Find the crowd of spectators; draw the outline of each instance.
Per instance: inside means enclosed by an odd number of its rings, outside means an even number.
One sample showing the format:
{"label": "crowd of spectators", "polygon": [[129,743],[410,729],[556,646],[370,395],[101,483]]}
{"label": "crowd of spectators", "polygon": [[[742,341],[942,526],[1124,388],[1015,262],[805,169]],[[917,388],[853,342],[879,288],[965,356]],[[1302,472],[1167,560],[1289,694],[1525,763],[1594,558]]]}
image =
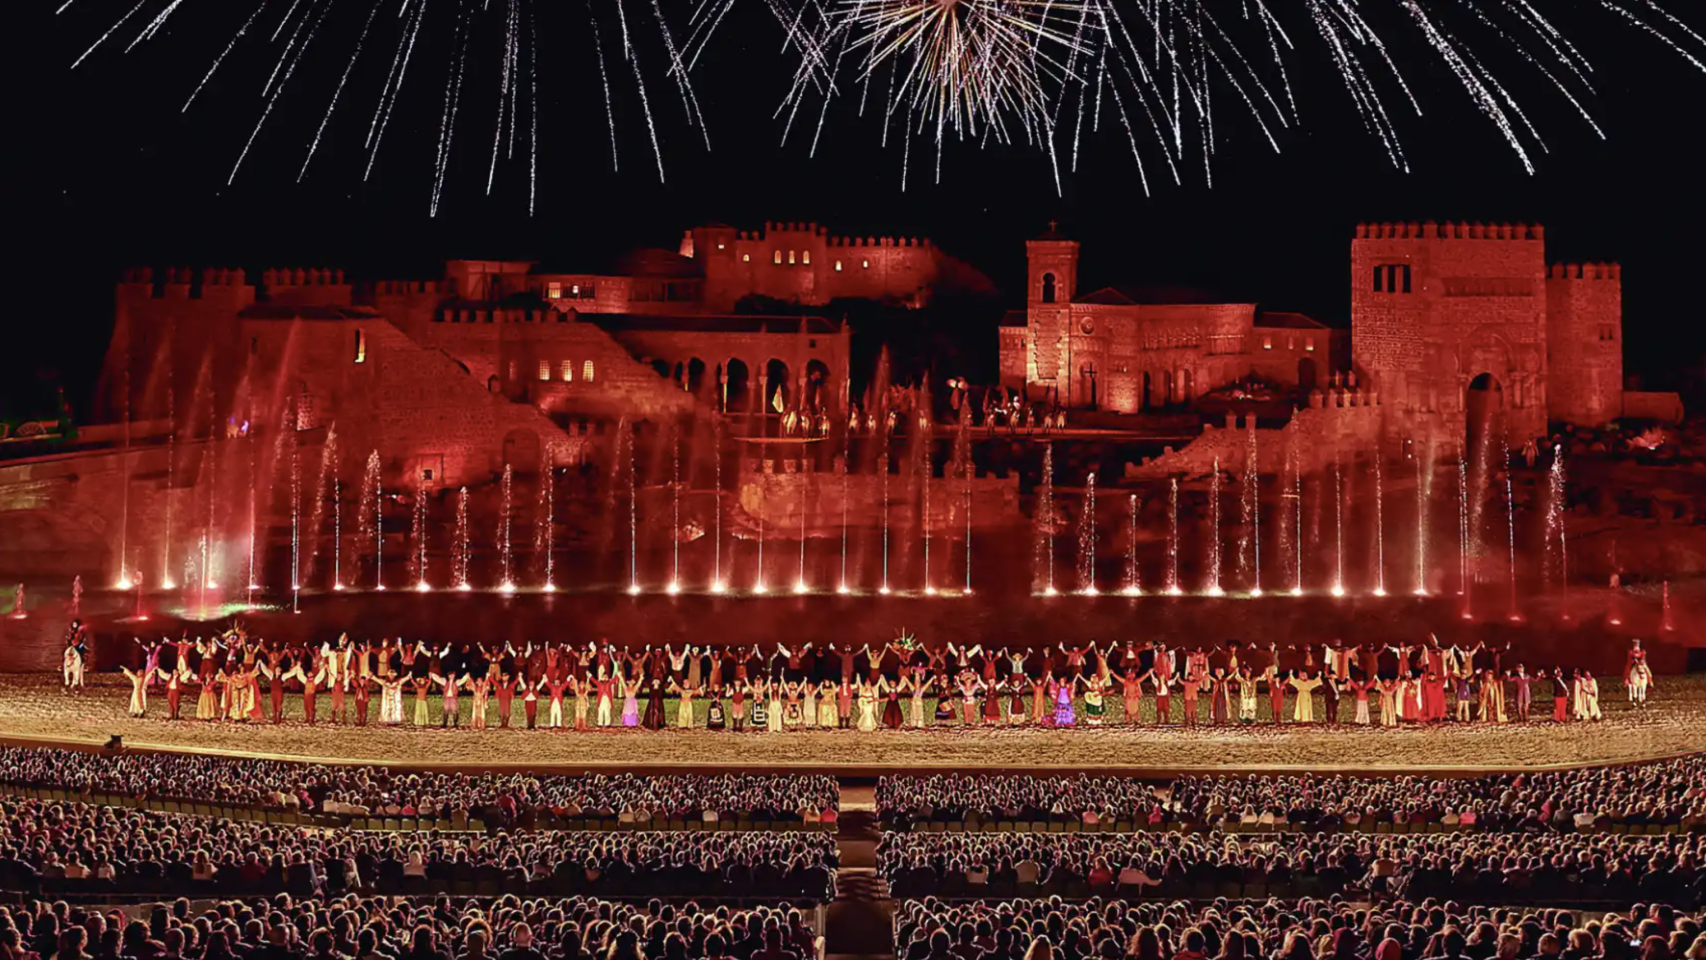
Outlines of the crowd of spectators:
{"label": "crowd of spectators", "polygon": [[537,815],[548,812],[556,819],[609,818],[632,820],[703,817],[708,813],[820,822],[833,819],[839,805],[839,787],[832,777],[741,774],[656,776],[414,773],[373,766],[343,766],[163,753],[93,752],[4,747],[0,752],[0,783],[65,790],[75,795],[108,794],[356,816],[463,816],[525,829]]}
{"label": "crowd of spectators", "polygon": [[892,828],[921,820],[1049,821],[1128,822],[1135,829],[1168,829],[1182,825],[1211,826],[1238,823],[1266,826],[1294,824],[1309,830],[1353,829],[1371,824],[1421,822],[1496,831],[1576,830],[1617,825],[1674,825],[1688,829],[1706,829],[1706,755],[1623,767],[1454,778],[1418,776],[1382,778],[1314,775],[1184,777],[1165,784],[1111,777],[960,776],[882,777],[875,798],[881,818]]}
{"label": "crowd of spectators", "polygon": [[8,960],[710,960],[816,960],[818,940],[805,913],[790,906],[766,906],[748,910],[688,903],[618,903],[588,898],[392,899],[346,895],[317,902],[279,895],[269,899],[226,900],[197,911],[187,899],[143,906],[130,913],[35,900],[0,909],[0,956]]}
{"label": "crowd of spectators", "polygon": [[290,827],[81,804],[0,800],[0,889],[22,892],[106,892],[229,895],[288,892],[299,896],[369,891],[383,894],[478,893],[790,897],[819,902],[831,897],[837,857],[833,837],[821,832],[644,832],[594,833],[574,831],[463,833],[368,831]]}
{"label": "crowd of spectators", "polygon": [[953,898],[1119,895],[1144,898],[1205,897],[1227,889],[1233,895],[1311,896],[1341,894],[1373,897],[1455,895],[1485,903],[1592,902],[1636,896],[1689,906],[1706,902],[1706,839],[1689,835],[1553,834],[1426,834],[1378,835],[1288,834],[1263,838],[1174,833],[1108,834],[977,833],[887,833],[877,847],[878,868],[897,897],[936,895]]}
{"label": "crowd of spectators", "polygon": [[1324,960],[1706,960],[1702,915],[1644,903],[1616,913],[1580,913],[1556,909],[1528,910],[1427,899],[1372,905],[1320,899],[1243,903],[1219,899],[1195,903],[1103,901],[1067,903],[1058,898],[950,903],[931,898],[900,904],[895,919],[896,960]]}

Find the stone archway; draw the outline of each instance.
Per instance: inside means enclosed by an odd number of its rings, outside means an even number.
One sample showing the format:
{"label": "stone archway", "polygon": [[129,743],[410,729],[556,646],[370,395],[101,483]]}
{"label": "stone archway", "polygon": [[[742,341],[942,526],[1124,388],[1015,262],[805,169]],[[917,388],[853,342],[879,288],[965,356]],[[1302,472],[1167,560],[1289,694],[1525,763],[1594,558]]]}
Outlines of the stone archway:
{"label": "stone archway", "polygon": [[765,392],[763,413],[767,415],[772,413],[781,414],[793,408],[795,399],[790,369],[786,362],[778,358],[772,358],[765,364]]}
{"label": "stone archway", "polygon": [[1318,368],[1314,357],[1303,357],[1298,360],[1297,369],[1297,385],[1300,390],[1307,392],[1316,389],[1318,385]]}
{"label": "stone archway", "polygon": [[751,388],[750,381],[751,377],[748,365],[737,357],[727,361],[722,372],[722,406],[725,413],[738,413],[746,411]]}

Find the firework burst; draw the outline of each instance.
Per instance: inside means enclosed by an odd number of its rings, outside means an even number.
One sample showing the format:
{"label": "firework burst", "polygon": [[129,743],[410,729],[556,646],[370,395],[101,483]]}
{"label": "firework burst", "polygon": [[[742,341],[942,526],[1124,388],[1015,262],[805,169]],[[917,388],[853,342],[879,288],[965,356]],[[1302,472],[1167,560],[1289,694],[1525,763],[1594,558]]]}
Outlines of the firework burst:
{"label": "firework burst", "polygon": [[[491,194],[503,169],[515,167],[526,180],[529,213],[538,199],[541,107],[538,9],[545,0],[232,0],[232,5],[188,5],[182,0],[123,0],[112,20],[100,20],[94,40],[70,63],[73,70],[110,48],[127,53],[170,32],[174,20],[190,16],[217,17],[222,9],[237,13],[234,31],[213,50],[207,69],[186,93],[181,111],[188,113],[223,76],[258,63],[260,105],[235,152],[225,182],[234,184],[271,123],[279,124],[281,102],[315,117],[305,132],[296,179],[303,180],[330,138],[327,132],[351,100],[365,100],[360,166],[362,181],[371,180],[406,86],[418,97],[436,97],[429,213],[438,214],[466,132],[479,142],[485,131],[464,131],[470,124],[490,129],[490,157],[466,162],[484,175],[486,192]],[[610,61],[629,64],[659,180],[664,178],[664,158],[636,31],[654,20],[668,75],[681,99],[689,125],[699,129],[707,149],[710,141],[688,70],[658,0],[587,0],[578,32],[594,49],[598,83],[584,97],[601,101],[610,135],[612,168],[621,167]],[[326,70],[330,96],[305,91],[304,74]],[[55,13],[96,7],[96,0],[59,0]],[[618,28],[612,37],[601,27],[601,18],[613,18]],[[490,93],[475,88],[485,79],[491,82]],[[482,65],[489,59],[493,66],[487,79]],[[195,34],[214,29],[197,23]]]}
{"label": "firework burst", "polygon": [[[876,79],[883,102],[883,143],[900,131],[904,190],[915,137],[935,148],[938,180],[943,145],[956,140],[980,146],[1024,140],[1046,154],[1058,191],[1063,170],[1076,170],[1082,140],[1108,124],[1128,143],[1146,194],[1155,170],[1177,185],[1195,167],[1210,185],[1223,112],[1254,125],[1269,149],[1280,151],[1283,132],[1300,124],[1301,111],[1292,76],[1313,56],[1338,79],[1360,123],[1396,169],[1409,171],[1397,117],[1424,111],[1408,74],[1442,66],[1529,173],[1547,146],[1515,90],[1538,85],[1562,98],[1596,135],[1605,136],[1587,105],[1595,92],[1593,64],[1556,23],[1527,0],[968,0],[800,0],[796,8],[767,0],[800,60],[780,105],[786,140],[805,101],[822,97],[812,151],[818,146],[829,100],[856,95],[862,115]],[[1654,0],[1599,0],[1597,7],[1706,72],[1706,40]],[[701,0],[714,9],[734,0]]]}

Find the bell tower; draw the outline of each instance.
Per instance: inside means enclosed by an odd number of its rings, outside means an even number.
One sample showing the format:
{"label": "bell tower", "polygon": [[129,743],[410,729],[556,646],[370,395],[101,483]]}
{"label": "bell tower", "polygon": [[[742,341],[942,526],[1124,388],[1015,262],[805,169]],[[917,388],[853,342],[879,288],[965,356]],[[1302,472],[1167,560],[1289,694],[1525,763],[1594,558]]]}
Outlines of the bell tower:
{"label": "bell tower", "polygon": [[1058,223],[1051,221],[1049,232],[1027,242],[1028,275],[1027,280],[1027,387],[1036,393],[1060,390],[1063,399],[1069,390],[1065,360],[1071,320],[1071,303],[1076,291],[1076,273],[1080,244],[1058,233]]}

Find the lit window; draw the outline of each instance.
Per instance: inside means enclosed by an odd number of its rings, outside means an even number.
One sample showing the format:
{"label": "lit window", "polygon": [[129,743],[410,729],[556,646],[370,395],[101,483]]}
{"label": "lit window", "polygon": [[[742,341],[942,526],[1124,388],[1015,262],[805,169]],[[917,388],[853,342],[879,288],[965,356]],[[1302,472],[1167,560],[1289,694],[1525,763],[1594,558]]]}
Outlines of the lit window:
{"label": "lit window", "polygon": [[571,295],[577,298],[581,296],[581,288],[579,284],[573,284],[571,287]]}
{"label": "lit window", "polygon": [[1296,347],[1296,340],[1295,336],[1288,336],[1286,349],[1289,351],[1295,351]]}
{"label": "lit window", "polygon": [[796,251],[790,250],[788,254],[788,262],[791,266],[796,263]]}
{"label": "lit window", "polygon": [[551,379],[551,372],[549,360],[540,359],[538,367],[538,379],[541,381],[547,381]]}
{"label": "lit window", "polygon": [[1271,350],[1273,345],[1272,338],[1271,336],[1264,336],[1264,350]]}
{"label": "lit window", "polygon": [[810,252],[810,250],[802,251],[802,264],[808,265],[811,263]]}
{"label": "lit window", "polygon": [[869,269],[870,265],[868,259],[862,261],[862,268]]}
{"label": "lit window", "polygon": [[559,282],[550,282],[548,285],[548,298],[553,300],[562,298],[562,284]]}
{"label": "lit window", "polygon": [[750,254],[743,254],[743,262],[747,262],[749,263],[751,259]]}
{"label": "lit window", "polygon": [[717,249],[720,251],[725,249],[725,242],[717,242]]}
{"label": "lit window", "polygon": [[572,382],[572,361],[568,360],[562,360],[560,370],[560,375],[563,382]]}
{"label": "lit window", "polygon": [[355,342],[354,363],[365,363],[366,351],[366,343],[364,331],[358,328],[355,333]]}
{"label": "lit window", "polygon": [[773,258],[773,263],[779,265],[782,261],[782,252],[778,249],[774,251]]}
{"label": "lit window", "polygon": [[1306,339],[1306,344],[1305,349],[1310,352],[1315,351],[1315,343],[1312,337]]}
{"label": "lit window", "polygon": [[512,360],[508,362],[507,372],[508,379],[514,381],[517,377],[517,365],[515,361]]}
{"label": "lit window", "polygon": [[837,272],[842,272],[842,262],[838,260],[834,264],[834,270]]}
{"label": "lit window", "polygon": [[582,372],[582,380],[586,382],[592,382],[594,379],[594,365],[593,361],[589,359],[584,362]]}

